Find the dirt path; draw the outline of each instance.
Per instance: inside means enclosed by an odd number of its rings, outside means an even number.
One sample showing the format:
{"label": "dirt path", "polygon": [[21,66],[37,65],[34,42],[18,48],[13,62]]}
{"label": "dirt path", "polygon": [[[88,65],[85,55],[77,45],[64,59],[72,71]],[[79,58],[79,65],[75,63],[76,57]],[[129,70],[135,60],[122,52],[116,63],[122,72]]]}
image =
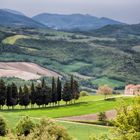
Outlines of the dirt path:
{"label": "dirt path", "polygon": [[75,124],[80,125],[81,125],[88,126],[86,125],[91,126],[95,126],[108,128],[111,126],[98,125],[85,123],[76,122],[68,121],[61,120],[55,119],[57,122],[63,122],[61,123],[65,122],[64,123],[74,124],[77,125]]}
{"label": "dirt path", "polygon": [[[60,118],[57,120],[70,121],[96,121],[98,118],[98,113],[94,114],[84,115],[78,116],[66,117]],[[106,111],[106,113],[107,119],[111,120],[111,119],[115,118],[117,114],[116,110],[108,110],[110,111]]]}

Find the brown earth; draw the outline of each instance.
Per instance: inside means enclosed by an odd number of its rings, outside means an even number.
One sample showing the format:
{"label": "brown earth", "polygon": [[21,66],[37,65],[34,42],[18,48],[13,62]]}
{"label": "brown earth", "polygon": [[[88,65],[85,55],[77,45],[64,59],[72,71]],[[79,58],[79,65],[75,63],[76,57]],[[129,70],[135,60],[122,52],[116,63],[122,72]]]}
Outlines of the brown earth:
{"label": "brown earth", "polygon": [[[70,121],[94,121],[98,120],[98,113],[94,114],[92,114],[77,116],[67,117],[59,118],[59,120]],[[115,118],[117,114],[116,110],[108,110],[110,111],[106,111],[107,120],[108,118],[110,120]]]}
{"label": "brown earth", "polygon": [[53,71],[42,67],[38,65],[33,63],[23,62],[0,62],[0,77],[13,77],[20,78],[25,80],[38,79],[42,76],[53,77],[53,76],[56,77],[62,77],[59,74]]}

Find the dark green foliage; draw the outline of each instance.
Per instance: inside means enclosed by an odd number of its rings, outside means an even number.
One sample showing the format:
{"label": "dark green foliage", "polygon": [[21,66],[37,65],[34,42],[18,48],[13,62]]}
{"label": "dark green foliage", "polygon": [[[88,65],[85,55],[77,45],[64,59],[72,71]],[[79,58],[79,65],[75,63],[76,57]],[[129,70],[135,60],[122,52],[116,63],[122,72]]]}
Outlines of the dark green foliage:
{"label": "dark green foliage", "polygon": [[67,82],[64,84],[62,97],[63,99],[66,103],[67,105],[67,102],[72,100],[73,98],[73,96],[71,90],[71,84],[68,82]]}
{"label": "dark green foliage", "polygon": [[43,89],[46,85],[44,77],[41,82],[41,86]]}
{"label": "dark green foliage", "polygon": [[71,77],[70,83],[71,87],[71,92],[73,100],[74,98],[74,85],[73,81],[74,83],[73,74]]}
{"label": "dark green foliage", "polygon": [[8,84],[6,92],[7,91],[6,93],[7,95],[6,106],[7,104],[8,108],[13,105],[12,102],[12,92],[11,85]]}
{"label": "dark green foliage", "polygon": [[79,99],[80,95],[79,86],[77,81],[75,79],[73,82],[73,96],[74,100],[75,100]]}
{"label": "dark green foliage", "polygon": [[98,121],[106,121],[107,118],[105,112],[100,112],[98,115]]}
{"label": "dark green foliage", "polygon": [[58,96],[56,84],[54,77],[52,79],[52,103],[55,104],[53,103],[57,104],[57,100]]}
{"label": "dark green foliage", "polygon": [[79,86],[77,81],[73,79],[73,75],[72,74],[70,83],[71,85],[71,89],[72,99],[74,99],[74,101],[78,99],[80,96]]}
{"label": "dark green foliage", "polygon": [[30,94],[29,96],[29,90],[27,86],[25,84],[23,90],[23,95],[22,100],[23,104],[25,107],[25,108],[29,105],[30,101],[30,96],[29,98]]}
{"label": "dark green foliage", "polygon": [[36,103],[39,107],[44,104],[44,96],[41,85],[39,83],[36,88],[35,101]]}
{"label": "dark green foliage", "polygon": [[6,97],[6,88],[5,84],[3,80],[0,80],[0,110],[1,108],[1,107],[5,105]]}
{"label": "dark green foliage", "polygon": [[6,122],[4,118],[0,116],[0,136],[5,136],[7,133],[7,126]]}
{"label": "dark green foliage", "polygon": [[[57,83],[56,85],[55,79],[53,76],[52,80],[52,84],[51,87],[47,86],[45,80],[45,78],[42,82],[42,83],[35,86],[33,82],[32,83],[30,87],[28,87],[25,83],[24,87],[22,87],[20,86],[18,90],[16,83],[9,84],[6,86],[3,80],[0,80],[0,87],[5,94],[4,94],[0,94],[3,95],[1,97],[4,95],[4,100],[2,100],[2,106],[7,104],[8,110],[11,105],[13,110],[15,108],[13,107],[19,104],[21,106],[25,106],[25,110],[30,103],[32,108],[34,104],[37,104],[40,108],[40,106],[45,107],[49,104],[53,103],[53,105],[59,104],[59,103],[62,99],[67,102],[70,101],[72,101],[69,103],[72,103],[73,98],[75,102],[79,97],[79,89],[78,82],[72,78],[71,77],[71,82],[68,82],[64,83],[64,86],[62,86],[62,83],[58,76]],[[3,93],[2,91],[1,93]]]}
{"label": "dark green foliage", "polygon": [[58,104],[61,100],[62,96],[62,87],[61,82],[58,76],[57,83],[57,98]]}
{"label": "dark green foliage", "polygon": [[13,107],[18,104],[18,90],[16,84],[12,83],[11,85],[12,97],[12,105]]}
{"label": "dark green foliage", "polygon": [[23,95],[24,97],[23,91],[21,86],[19,89],[19,105],[24,106],[23,101]]}
{"label": "dark green foliage", "polygon": [[30,98],[31,100],[31,104],[34,105],[35,103],[35,93],[36,95],[35,91],[36,93],[34,83],[32,81],[31,87],[30,91],[31,90]]}
{"label": "dark green foliage", "polygon": [[24,106],[25,106],[25,108],[29,105],[30,101],[30,97],[28,96],[30,96],[28,87],[25,85],[24,84],[23,91],[21,87],[19,89],[19,105]]}
{"label": "dark green foliage", "polygon": [[25,50],[20,48],[21,47],[19,47],[15,45],[8,45],[0,44],[0,53],[2,53],[6,52],[6,53],[10,52],[14,53],[23,54],[25,53]]}
{"label": "dark green foliage", "polygon": [[47,86],[42,89],[43,95],[43,102],[45,106],[49,104],[50,102],[51,104],[52,98],[52,92],[50,87]]}

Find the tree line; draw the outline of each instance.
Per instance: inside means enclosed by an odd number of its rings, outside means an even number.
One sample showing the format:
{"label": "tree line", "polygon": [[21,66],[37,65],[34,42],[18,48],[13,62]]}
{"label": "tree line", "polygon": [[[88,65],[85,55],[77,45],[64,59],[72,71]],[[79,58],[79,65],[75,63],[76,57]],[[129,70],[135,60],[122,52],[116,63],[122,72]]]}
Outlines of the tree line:
{"label": "tree line", "polygon": [[71,78],[68,82],[67,80],[62,86],[62,82],[59,77],[56,80],[53,76],[51,86],[48,86],[46,83],[45,79],[43,78],[41,82],[36,85],[35,85],[33,81],[32,83],[29,87],[25,84],[22,88],[20,85],[19,89],[15,83],[14,83],[6,85],[4,81],[4,80],[1,79],[0,82],[0,109],[2,109],[5,104],[8,108],[12,107],[13,110],[16,105],[25,106],[23,107],[27,108],[27,106],[31,104],[31,108],[33,108],[35,104],[39,107],[45,107],[48,105],[57,106],[55,105],[60,105],[60,101],[62,100],[66,102],[67,105],[68,101],[70,103],[74,103],[76,102],[74,101],[78,99],[80,94],[79,90],[79,86],[77,81],[75,81],[72,75]]}

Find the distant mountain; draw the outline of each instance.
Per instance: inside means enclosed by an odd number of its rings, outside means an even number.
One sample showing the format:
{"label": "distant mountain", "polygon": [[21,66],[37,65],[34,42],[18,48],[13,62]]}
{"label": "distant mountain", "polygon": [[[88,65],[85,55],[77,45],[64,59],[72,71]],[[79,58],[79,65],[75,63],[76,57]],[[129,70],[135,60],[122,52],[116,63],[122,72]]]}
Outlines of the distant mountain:
{"label": "distant mountain", "polygon": [[41,25],[43,24],[37,22],[30,18],[20,14],[19,12],[15,12],[14,10],[14,12],[10,10],[11,11],[7,10],[9,11],[1,9],[0,10],[0,25],[2,26],[6,26],[10,27],[14,26],[29,27],[33,27],[37,28],[44,27],[44,25]]}
{"label": "distant mountain", "polygon": [[3,10],[7,12],[8,12],[19,15],[26,16],[24,14],[18,11],[13,10],[9,9],[1,9]]}
{"label": "distant mountain", "polygon": [[103,27],[99,29],[94,30],[94,29],[91,30],[87,32],[87,34],[95,36],[101,36],[116,37],[122,37],[127,36],[131,34],[132,35],[140,35],[140,24],[135,24],[131,25],[108,25]]}
{"label": "distant mountain", "polygon": [[107,18],[99,18],[86,14],[88,15],[76,14],[67,15],[53,14],[43,13],[38,15],[37,15],[33,17],[33,19],[47,26],[55,29],[64,30],[71,30],[73,29],[78,30],[82,30],[97,29],[107,25],[122,24],[123,24],[123,23]]}

